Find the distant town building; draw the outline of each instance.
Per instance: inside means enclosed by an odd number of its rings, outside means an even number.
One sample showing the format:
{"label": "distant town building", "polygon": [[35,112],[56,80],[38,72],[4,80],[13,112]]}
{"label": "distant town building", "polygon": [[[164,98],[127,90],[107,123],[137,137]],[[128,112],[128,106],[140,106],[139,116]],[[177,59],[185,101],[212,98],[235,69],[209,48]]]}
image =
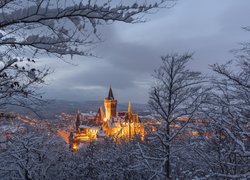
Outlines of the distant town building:
{"label": "distant town building", "polygon": [[86,142],[96,140],[102,140],[106,137],[110,137],[114,139],[118,144],[121,140],[128,141],[130,140],[136,135],[140,136],[142,140],[144,137],[144,125],[140,121],[138,114],[132,112],[132,107],[130,101],[128,104],[128,110],[125,112],[117,112],[117,101],[114,97],[113,92],[111,86],[109,90],[108,97],[104,98],[104,112],[102,105],[99,109],[95,117],[88,116],[84,116],[78,111],[76,115],[75,127],[75,131],[70,134],[69,140],[70,144],[70,148],[74,151],[78,150],[80,142]]}

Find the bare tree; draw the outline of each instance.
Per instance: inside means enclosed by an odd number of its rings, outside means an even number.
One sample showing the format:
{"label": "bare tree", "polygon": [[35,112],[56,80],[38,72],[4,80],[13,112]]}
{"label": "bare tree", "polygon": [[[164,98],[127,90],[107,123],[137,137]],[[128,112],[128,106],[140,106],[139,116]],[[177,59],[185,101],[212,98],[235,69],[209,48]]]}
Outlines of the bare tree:
{"label": "bare tree", "polygon": [[66,148],[66,144],[63,143],[55,137],[40,133],[41,134],[30,132],[24,135],[19,134],[11,139],[9,144],[5,151],[0,151],[1,165],[0,170],[0,174],[3,179],[72,179],[144,179],[148,177],[139,171],[134,171],[129,168],[132,163],[133,165],[134,155],[130,153],[135,149],[135,142],[123,143],[116,145],[111,139],[107,139],[103,142],[90,142],[90,144],[84,148],[73,154],[70,152],[69,148]]}
{"label": "bare tree", "polygon": [[[2,179],[24,179],[28,180],[33,179],[51,179],[55,173],[60,174],[61,169],[65,162],[60,159],[66,160],[67,155],[71,155],[65,149],[61,141],[56,138],[52,136],[48,136],[44,133],[39,133],[30,132],[25,134],[17,134],[9,140],[7,149],[0,152],[1,164],[0,172]],[[64,178],[63,175],[59,177]]]}
{"label": "bare tree", "polygon": [[186,53],[181,55],[173,54],[162,57],[162,65],[154,72],[155,83],[151,90],[149,104],[154,113],[155,113],[161,118],[158,118],[160,123],[158,129],[149,143],[151,147],[147,149],[144,145],[139,145],[140,152],[145,163],[145,167],[155,174],[152,175],[159,178],[165,178],[170,179],[172,170],[171,165],[171,159],[175,152],[171,150],[173,145],[178,144],[176,140],[181,139],[180,134],[185,134],[184,130],[194,118],[203,98],[203,91],[201,86],[202,80],[201,73],[192,71],[187,68],[187,64],[192,57],[192,54]]}
{"label": "bare tree", "polygon": [[250,103],[249,99],[250,95],[250,82],[249,77],[250,73],[249,69],[250,65],[248,56],[240,56],[241,58],[236,61],[231,61],[223,65],[214,64],[212,67],[216,75],[212,80],[213,88],[214,90],[210,92],[210,97],[208,100],[204,109],[205,117],[210,120],[211,126],[213,130],[211,132],[211,137],[208,141],[207,145],[214,148],[209,151],[203,151],[202,155],[209,157],[208,161],[211,167],[212,173],[209,173],[211,177],[222,178],[229,178],[248,179],[250,176],[249,172],[250,168],[249,164],[250,162],[250,125],[249,127],[250,121],[250,113],[249,109]]}
{"label": "bare tree", "polygon": [[28,58],[17,58],[19,57],[14,58],[10,57],[8,58],[4,57],[0,63],[0,107],[2,110],[7,106],[14,105],[28,108],[34,111],[36,106],[43,102],[41,101],[42,97],[42,93],[37,91],[39,86],[44,83],[44,78],[51,72],[46,68],[42,69],[38,69],[35,64],[35,60]]}
{"label": "bare tree", "polygon": [[[24,106],[28,102],[33,105],[39,103],[40,96],[34,88],[39,84],[43,84],[45,76],[48,76],[48,69],[39,69],[32,67],[32,62],[27,57],[35,58],[39,55],[53,55],[60,58],[67,55],[75,55],[92,56],[91,49],[101,40],[100,35],[97,30],[99,25],[109,24],[115,21],[119,21],[127,23],[134,23],[143,20],[142,16],[146,13],[158,8],[172,6],[175,0],[154,0],[150,3],[139,1],[123,3],[110,0],[101,1],[91,0],[86,1],[80,0],[75,1],[59,0],[2,0],[0,4],[0,62],[2,65],[0,68],[0,105],[12,104]],[[24,64],[24,58],[29,61],[28,64]]]}
{"label": "bare tree", "polygon": [[141,20],[141,16],[153,9],[161,7],[173,5],[173,0],[160,0],[152,1],[152,4],[142,1],[131,3],[123,4],[120,2],[110,0],[100,1],[93,0],[85,1],[81,0],[77,1],[57,0],[5,0],[0,2],[0,42],[2,54],[7,51],[9,55],[11,53],[19,57],[21,52],[26,53],[30,53],[45,52],[51,54],[51,53],[60,57],[63,55],[91,55],[89,51],[93,46],[97,42],[100,40],[97,31],[97,25],[108,24],[114,21],[121,21],[127,23],[133,23]]}

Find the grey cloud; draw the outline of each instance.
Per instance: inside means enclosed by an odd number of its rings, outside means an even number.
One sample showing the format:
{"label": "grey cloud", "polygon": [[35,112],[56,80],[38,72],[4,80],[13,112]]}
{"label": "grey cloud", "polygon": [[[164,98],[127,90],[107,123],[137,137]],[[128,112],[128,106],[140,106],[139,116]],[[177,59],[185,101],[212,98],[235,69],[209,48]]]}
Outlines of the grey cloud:
{"label": "grey cloud", "polygon": [[207,1],[203,0],[180,0],[175,7],[168,9],[164,9],[153,15],[147,16],[151,20],[145,23],[135,24],[114,23],[113,25],[100,27],[99,32],[101,32],[104,42],[99,45],[94,51],[97,55],[103,57],[99,59],[82,57],[77,57],[73,60],[79,66],[72,66],[54,61],[49,64],[55,68],[55,73],[49,78],[50,85],[45,88],[48,97],[77,100],[100,100],[106,95],[109,84],[113,85],[116,96],[121,101],[126,102],[129,100],[145,103],[148,98],[148,89],[152,80],[151,75],[154,69],[160,65],[160,56],[173,52],[177,52],[182,53],[188,51],[195,52],[194,60],[190,65],[190,67],[208,74],[208,65],[217,62],[223,63],[229,60],[233,57],[228,51],[234,48],[239,48],[238,42],[249,40],[250,34],[241,29],[242,26],[250,25],[248,17],[250,16],[250,1],[244,0],[239,1],[231,0],[213,0]]}

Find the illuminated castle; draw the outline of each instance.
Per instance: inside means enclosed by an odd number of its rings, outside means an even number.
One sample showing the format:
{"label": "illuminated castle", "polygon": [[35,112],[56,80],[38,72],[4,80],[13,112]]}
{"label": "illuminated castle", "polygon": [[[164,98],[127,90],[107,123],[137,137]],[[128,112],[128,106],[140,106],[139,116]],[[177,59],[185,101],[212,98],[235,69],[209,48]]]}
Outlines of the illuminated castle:
{"label": "illuminated castle", "polygon": [[101,106],[95,116],[82,115],[79,111],[76,116],[75,131],[71,133],[69,139],[71,146],[72,150],[77,150],[81,142],[91,141],[96,140],[100,140],[106,137],[110,137],[114,139],[118,144],[122,140],[128,141],[132,139],[136,135],[140,136],[142,140],[144,137],[144,125],[140,122],[138,114],[132,112],[131,102],[128,103],[128,110],[125,112],[117,112],[117,101],[114,97],[113,92],[111,86],[109,90],[108,97],[104,97],[104,104],[105,112]]}

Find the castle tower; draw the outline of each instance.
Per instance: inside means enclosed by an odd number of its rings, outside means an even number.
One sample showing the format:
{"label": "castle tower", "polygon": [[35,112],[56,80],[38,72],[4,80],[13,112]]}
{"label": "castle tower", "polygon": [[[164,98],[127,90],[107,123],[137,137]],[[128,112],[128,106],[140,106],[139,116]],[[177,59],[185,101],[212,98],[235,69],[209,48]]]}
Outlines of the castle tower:
{"label": "castle tower", "polygon": [[110,87],[108,97],[105,97],[104,99],[105,115],[106,120],[108,120],[112,117],[115,117],[116,115],[117,100],[115,99],[114,98],[111,86]]}

